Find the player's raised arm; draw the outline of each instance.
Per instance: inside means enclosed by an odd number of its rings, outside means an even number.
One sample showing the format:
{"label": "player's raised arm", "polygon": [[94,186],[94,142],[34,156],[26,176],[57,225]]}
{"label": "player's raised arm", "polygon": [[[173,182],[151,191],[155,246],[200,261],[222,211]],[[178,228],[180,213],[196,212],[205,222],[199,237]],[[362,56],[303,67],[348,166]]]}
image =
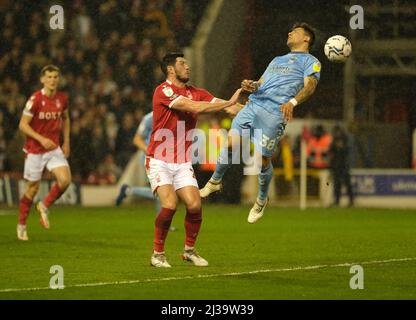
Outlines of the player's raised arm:
{"label": "player's raised arm", "polygon": [[30,137],[38,141],[45,149],[50,150],[54,149],[57,147],[55,143],[51,140],[45,137],[38,133],[30,126],[30,122],[32,121],[33,116],[27,114],[23,114],[20,120],[19,124],[19,128],[25,135]]}
{"label": "player's raised arm", "polygon": [[281,105],[280,109],[283,114],[286,121],[290,121],[293,117],[293,108],[297,105],[302,103],[309,99],[312,96],[316,89],[318,83],[318,79],[314,76],[313,75],[304,78],[304,86],[293,99],[282,105]]}
{"label": "player's raised arm", "polygon": [[176,101],[170,106],[173,109],[186,112],[190,112],[195,114],[206,113],[211,113],[220,111],[237,103],[238,98],[241,91],[239,88],[228,101],[219,102],[215,102],[195,101],[182,96],[178,97]]}

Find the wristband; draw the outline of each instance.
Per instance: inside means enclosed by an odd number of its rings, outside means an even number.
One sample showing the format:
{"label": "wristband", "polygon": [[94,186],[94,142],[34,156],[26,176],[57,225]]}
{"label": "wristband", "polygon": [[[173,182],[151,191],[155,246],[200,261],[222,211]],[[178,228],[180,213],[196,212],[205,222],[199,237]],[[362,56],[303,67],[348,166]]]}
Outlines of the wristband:
{"label": "wristband", "polygon": [[298,101],[294,98],[293,98],[288,101],[294,105],[292,106],[296,106],[298,103]]}

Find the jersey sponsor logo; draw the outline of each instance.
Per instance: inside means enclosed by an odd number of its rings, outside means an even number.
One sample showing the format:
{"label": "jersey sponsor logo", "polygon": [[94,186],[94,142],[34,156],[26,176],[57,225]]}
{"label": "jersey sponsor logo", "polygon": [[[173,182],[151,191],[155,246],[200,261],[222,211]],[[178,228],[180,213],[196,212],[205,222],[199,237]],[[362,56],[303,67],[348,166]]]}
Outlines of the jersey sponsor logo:
{"label": "jersey sponsor logo", "polygon": [[320,72],[321,70],[321,64],[319,62],[315,62],[313,65],[313,70],[316,72]]}
{"label": "jersey sponsor logo", "polygon": [[289,67],[285,66],[280,66],[276,65],[271,68],[271,72],[279,73],[284,74],[288,74],[290,70]]}
{"label": "jersey sponsor logo", "polygon": [[61,118],[61,113],[63,112],[39,112],[38,118],[41,120],[52,120],[50,119],[56,120]]}

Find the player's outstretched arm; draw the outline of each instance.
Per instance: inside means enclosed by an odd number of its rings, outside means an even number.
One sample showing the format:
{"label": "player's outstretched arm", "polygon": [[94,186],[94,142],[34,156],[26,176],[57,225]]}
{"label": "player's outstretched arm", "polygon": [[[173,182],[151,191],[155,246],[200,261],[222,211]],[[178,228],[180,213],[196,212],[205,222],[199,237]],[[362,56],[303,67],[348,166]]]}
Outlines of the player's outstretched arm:
{"label": "player's outstretched arm", "polygon": [[41,135],[34,130],[33,129],[30,125],[31,119],[32,121],[32,116],[29,116],[24,114],[21,118],[19,124],[19,128],[25,135],[30,137],[38,141],[45,149],[50,150],[55,149],[57,146],[53,141]]}
{"label": "player's outstretched arm", "polygon": [[171,107],[171,108],[176,110],[198,114],[203,113],[211,113],[220,111],[237,103],[237,101],[241,91],[239,88],[228,101],[220,102],[213,102],[215,103],[200,101],[194,101],[185,97],[181,96]]}
{"label": "player's outstretched arm", "polygon": [[280,109],[283,114],[286,121],[290,121],[293,117],[293,108],[297,105],[302,103],[309,99],[312,96],[316,89],[318,82],[317,78],[313,76],[309,76],[304,78],[304,86],[298,93],[295,97],[295,98],[282,105],[281,105]]}

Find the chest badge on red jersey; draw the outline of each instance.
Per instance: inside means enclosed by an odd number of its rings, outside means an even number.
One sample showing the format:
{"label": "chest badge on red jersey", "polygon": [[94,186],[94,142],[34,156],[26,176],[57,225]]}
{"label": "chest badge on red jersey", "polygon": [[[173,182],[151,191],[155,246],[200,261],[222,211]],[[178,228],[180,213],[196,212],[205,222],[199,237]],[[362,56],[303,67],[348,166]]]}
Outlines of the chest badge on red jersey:
{"label": "chest badge on red jersey", "polygon": [[59,110],[61,108],[61,104],[60,100],[57,99],[56,102],[56,106]]}

